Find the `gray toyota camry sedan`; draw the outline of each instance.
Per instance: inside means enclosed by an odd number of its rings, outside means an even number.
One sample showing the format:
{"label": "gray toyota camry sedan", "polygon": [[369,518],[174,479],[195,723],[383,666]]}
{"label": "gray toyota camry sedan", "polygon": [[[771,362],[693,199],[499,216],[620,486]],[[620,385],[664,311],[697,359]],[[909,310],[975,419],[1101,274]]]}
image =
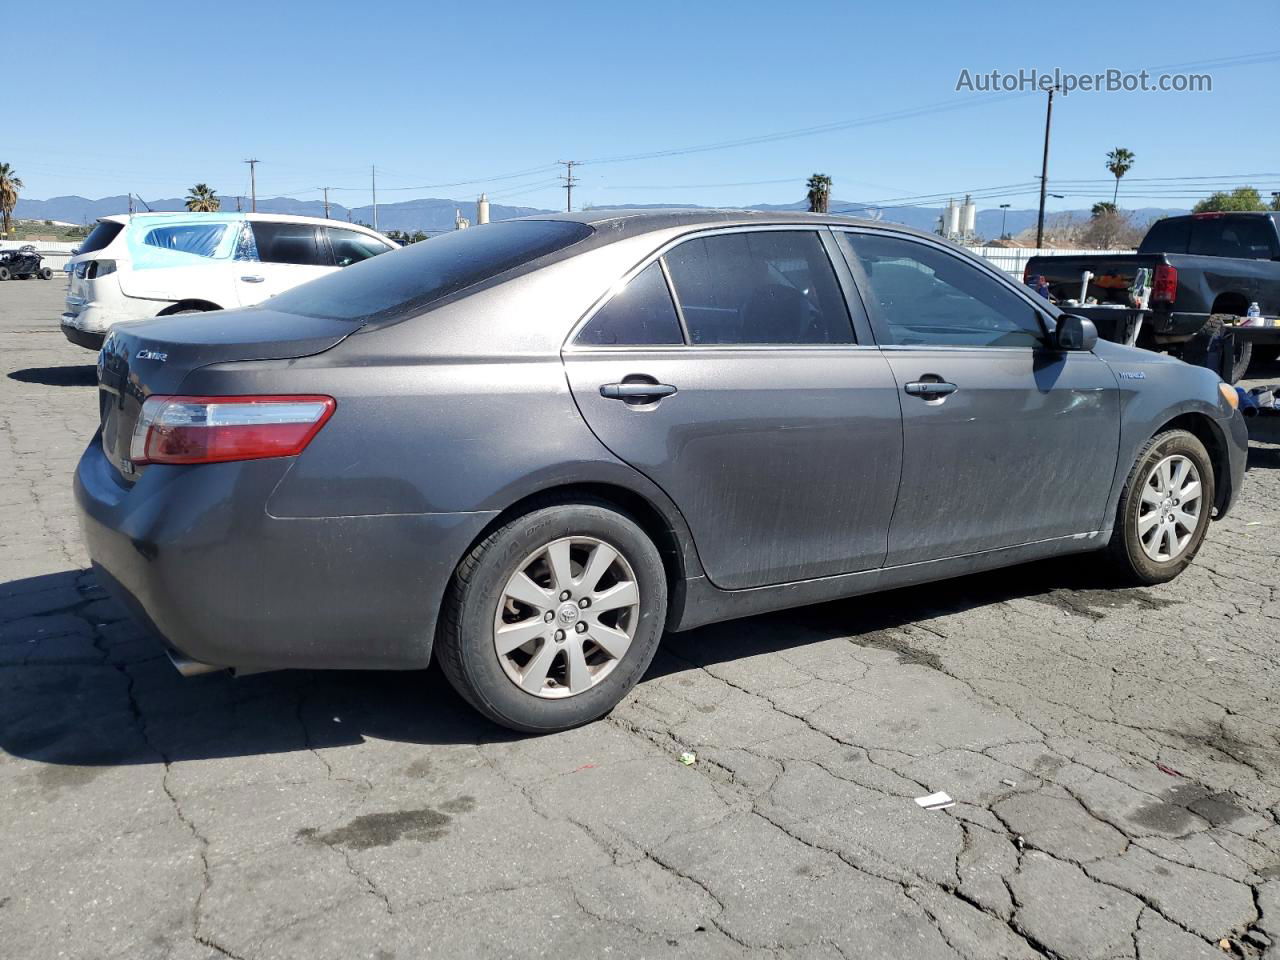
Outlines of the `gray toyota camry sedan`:
{"label": "gray toyota camry sedan", "polygon": [[962,249],[906,228],[834,217],[701,211],[590,212],[492,223],[422,242],[293,289],[255,308],[117,326],[99,356],[101,427],[80,461],[74,483],[89,551],[101,579],[168,648],[185,674],[220,668],[425,668],[433,655],[462,696],[495,722],[532,733],[563,729],[605,715],[642,676],[664,631],[1065,554],[1107,553],[1120,579],[1149,584],[1174,578],[1195,556],[1211,518],[1224,516],[1243,479],[1247,437],[1234,392],[1208,370],[1099,340],[1089,321],[1066,315]]}

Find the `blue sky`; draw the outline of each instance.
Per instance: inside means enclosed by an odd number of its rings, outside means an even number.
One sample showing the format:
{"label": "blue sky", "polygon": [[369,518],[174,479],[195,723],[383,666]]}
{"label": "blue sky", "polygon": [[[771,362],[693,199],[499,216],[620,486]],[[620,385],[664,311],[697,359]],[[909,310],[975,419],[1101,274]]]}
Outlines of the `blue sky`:
{"label": "blue sky", "polygon": [[1040,8],[1023,3],[941,4],[714,2],[398,3],[227,2],[199,10],[168,2],[17,4],[6,9],[6,88],[53,89],[51,110],[7,103],[0,140],[0,160],[14,165],[33,199],[64,194],[178,196],[198,180],[226,195],[248,192],[245,157],[258,157],[258,194],[319,198],[321,185],[348,207],[369,202],[369,165],[378,164],[380,203],[432,195],[468,199],[485,189],[495,201],[559,208],[565,197],[555,183],[557,159],[597,161],[743,139],[927,108],[917,115],[730,148],[582,165],[574,204],[676,201],[723,205],[797,200],[814,170],[833,176],[836,198],[865,201],[1008,187],[979,205],[1035,206],[1046,97],[955,92],[959,71],[1142,69],[1273,52],[1251,65],[1188,68],[1213,74],[1212,93],[1074,93],[1055,102],[1050,185],[1068,196],[1050,208],[1078,208],[1110,195],[1106,180],[1105,151],[1123,145],[1138,155],[1120,195],[1125,206],[1186,206],[1201,190],[1152,178],[1248,178],[1263,189],[1280,190],[1280,131],[1272,103],[1280,76],[1280,11],[1274,0],[1205,4],[1171,0],[1130,12],[1115,2]]}

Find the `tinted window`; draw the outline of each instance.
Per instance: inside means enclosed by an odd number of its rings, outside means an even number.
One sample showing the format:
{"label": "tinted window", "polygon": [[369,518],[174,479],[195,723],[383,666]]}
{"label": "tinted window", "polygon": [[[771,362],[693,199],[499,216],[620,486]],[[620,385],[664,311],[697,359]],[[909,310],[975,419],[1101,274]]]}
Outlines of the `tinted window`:
{"label": "tinted window", "polygon": [[216,252],[226,230],[226,224],[191,224],[159,227],[151,229],[144,237],[143,242],[148,245],[205,257],[212,257]]}
{"label": "tinted window", "polygon": [[326,266],[334,265],[318,245],[315,226],[311,224],[250,221],[257,249],[258,259],[263,262]]}
{"label": "tinted window", "polygon": [[393,249],[378,239],[357,231],[338,228],[326,228],[335,261],[338,266],[345,267]]}
{"label": "tinted window", "polygon": [[686,241],[665,255],[691,341],[696,344],[797,344],[852,343],[851,321],[828,256],[818,235],[811,231],[760,231],[725,234]]}
{"label": "tinted window", "polygon": [[841,234],[865,274],[870,289],[863,292],[884,329],[879,332],[885,343],[902,345],[1033,346],[1041,341],[1041,328],[1033,307],[1011,290],[970,263],[934,247],[903,239],[859,234]]}
{"label": "tinted window", "polygon": [[658,262],[649,265],[613,296],[580,333],[576,341],[581,344],[609,345],[682,344],[683,338],[667,284]]}
{"label": "tinted window", "polygon": [[104,248],[113,241],[123,228],[122,224],[109,221],[102,221],[97,224],[78,248],[80,253],[93,252]]}
{"label": "tinted window", "polygon": [[338,319],[369,319],[409,313],[463,289],[530,262],[590,236],[593,231],[589,225],[566,221],[513,220],[482,225],[452,232],[411,245],[390,256],[378,256],[280,294],[271,300],[271,309]]}
{"label": "tinted window", "polygon": [[1170,218],[1158,221],[1152,225],[1139,247],[1140,253],[1187,253],[1190,220],[1183,218]]}
{"label": "tinted window", "polygon": [[1272,245],[1273,223],[1268,217],[1196,218],[1191,221],[1191,229],[1189,250],[1190,254],[1248,259],[1270,259],[1273,255]]}

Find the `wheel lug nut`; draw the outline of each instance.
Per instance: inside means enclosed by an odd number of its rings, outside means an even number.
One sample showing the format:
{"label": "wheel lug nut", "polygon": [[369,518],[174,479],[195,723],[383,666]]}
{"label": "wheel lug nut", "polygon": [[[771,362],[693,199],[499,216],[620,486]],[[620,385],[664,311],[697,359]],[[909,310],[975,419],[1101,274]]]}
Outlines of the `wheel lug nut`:
{"label": "wheel lug nut", "polygon": [[578,633],[582,633],[586,632],[587,628],[587,624],[583,622],[579,622],[575,628]]}
{"label": "wheel lug nut", "polygon": [[564,590],[560,595],[560,600],[565,601],[569,600],[571,595],[569,590]]}
{"label": "wheel lug nut", "polygon": [[554,635],[555,640],[558,642],[562,642],[565,638],[566,634],[563,630],[557,630]]}
{"label": "wheel lug nut", "polygon": [[554,618],[554,613],[550,611],[547,611],[544,616],[544,621],[551,622]]}
{"label": "wheel lug nut", "polygon": [[583,597],[579,602],[579,607],[583,609],[588,608],[591,604],[590,599]]}

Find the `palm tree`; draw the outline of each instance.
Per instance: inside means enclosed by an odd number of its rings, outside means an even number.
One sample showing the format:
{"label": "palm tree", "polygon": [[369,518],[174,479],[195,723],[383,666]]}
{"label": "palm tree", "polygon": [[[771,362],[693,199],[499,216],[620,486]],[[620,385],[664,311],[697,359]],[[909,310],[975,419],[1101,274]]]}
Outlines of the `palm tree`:
{"label": "palm tree", "polygon": [[828,175],[814,173],[807,181],[807,199],[810,212],[819,213],[828,213],[832,181]]}
{"label": "palm tree", "polygon": [[8,163],[0,163],[0,215],[5,235],[9,234],[11,227],[11,216],[18,199],[19,190],[23,187],[23,183]]}
{"label": "palm tree", "polygon": [[1117,200],[1120,180],[1132,167],[1136,158],[1129,149],[1118,147],[1108,153],[1106,167],[1116,179],[1116,184],[1112,203],[1114,207]]}
{"label": "palm tree", "polygon": [[220,208],[221,200],[216,196],[215,191],[204,183],[197,183],[191,190],[186,199],[186,206],[189,211],[196,212],[217,212]]}

